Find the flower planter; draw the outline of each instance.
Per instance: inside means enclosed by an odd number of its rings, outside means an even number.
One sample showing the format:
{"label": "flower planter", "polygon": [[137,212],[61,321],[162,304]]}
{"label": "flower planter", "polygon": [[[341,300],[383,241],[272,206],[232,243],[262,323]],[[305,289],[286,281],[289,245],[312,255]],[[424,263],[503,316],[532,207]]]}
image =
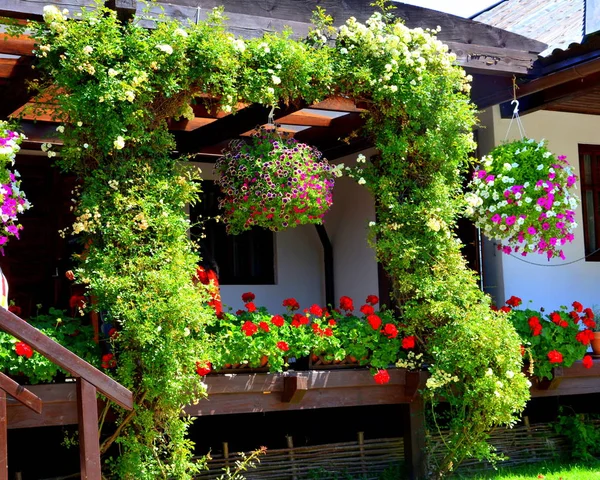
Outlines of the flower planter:
{"label": "flower planter", "polygon": [[354,356],[347,356],[342,360],[335,360],[328,358],[329,356],[325,354],[318,355],[314,353],[310,355],[309,362],[309,369],[328,369],[351,368],[362,368],[359,362]]}
{"label": "flower planter", "polygon": [[594,338],[595,339],[591,340],[591,345],[594,357],[595,356],[600,356],[600,332],[594,332]]}

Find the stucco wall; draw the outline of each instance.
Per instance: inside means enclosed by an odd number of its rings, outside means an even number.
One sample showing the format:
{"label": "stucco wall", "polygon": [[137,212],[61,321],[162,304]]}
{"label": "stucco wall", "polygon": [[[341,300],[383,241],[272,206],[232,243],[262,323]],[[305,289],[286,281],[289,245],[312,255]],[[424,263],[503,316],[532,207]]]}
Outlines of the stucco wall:
{"label": "stucco wall", "polygon": [[[486,250],[487,255],[486,264],[490,269],[486,283],[496,285],[494,289],[500,303],[512,295],[520,296],[524,301],[531,300],[534,308],[543,307],[553,309],[561,305],[570,305],[575,299],[587,306],[600,305],[600,263],[578,260],[585,256],[583,234],[582,211],[580,206],[576,213],[576,220],[579,225],[575,232],[575,239],[572,244],[567,244],[564,249],[566,260],[557,259],[548,261],[541,255],[530,255],[523,259]],[[541,111],[521,117],[528,138],[547,139],[550,150],[557,155],[565,155],[579,176],[578,144],[600,144],[600,117],[559,112]],[[500,118],[498,106],[480,116],[483,125],[487,127],[479,132],[484,138],[484,145],[489,146],[491,138],[496,146],[504,140],[510,120]],[[517,129],[514,124],[509,134],[509,140],[519,138]]]}
{"label": "stucco wall", "polygon": [[[341,295],[347,295],[356,299],[356,303],[362,302],[369,293],[378,294],[377,267],[373,252],[367,244],[366,235],[368,222],[375,219],[374,203],[368,191],[348,178],[337,179],[334,191],[334,204],[325,218],[325,226],[332,243],[334,254],[335,293],[337,298]],[[224,304],[236,310],[243,307],[240,295],[245,292],[251,291],[256,294],[256,305],[265,306],[272,312],[279,312],[284,310],[281,303],[284,298],[293,297],[299,301],[302,308],[307,308],[314,303],[325,305],[324,268],[323,249],[315,228],[310,224],[275,233],[275,249],[276,281],[275,285],[225,285],[221,287],[221,293]],[[211,164],[194,164],[201,168],[203,179],[214,179]],[[350,164],[357,156],[341,158],[340,161]]]}

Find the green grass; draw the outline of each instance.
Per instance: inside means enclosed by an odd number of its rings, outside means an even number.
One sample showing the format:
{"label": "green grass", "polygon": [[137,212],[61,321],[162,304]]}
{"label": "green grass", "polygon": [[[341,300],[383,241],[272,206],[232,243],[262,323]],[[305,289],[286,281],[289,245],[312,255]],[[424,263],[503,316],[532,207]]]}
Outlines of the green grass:
{"label": "green grass", "polygon": [[570,464],[557,462],[551,463],[537,463],[520,467],[504,468],[500,468],[496,471],[491,471],[483,473],[471,474],[460,474],[450,477],[454,479],[485,480],[535,480],[539,479],[552,480],[600,480],[600,461],[595,463],[578,464],[574,463]]}

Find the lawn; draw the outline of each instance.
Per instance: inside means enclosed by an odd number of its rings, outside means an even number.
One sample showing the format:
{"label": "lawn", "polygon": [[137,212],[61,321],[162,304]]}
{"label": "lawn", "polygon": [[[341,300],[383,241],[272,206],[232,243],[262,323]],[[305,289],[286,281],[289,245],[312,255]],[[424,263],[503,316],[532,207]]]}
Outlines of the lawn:
{"label": "lawn", "polygon": [[453,477],[456,478],[474,480],[526,480],[535,479],[558,480],[600,480],[600,461],[595,463],[577,464],[569,464],[557,462],[553,463],[537,463],[520,467],[504,468],[500,468],[496,471],[476,474],[460,474]]}

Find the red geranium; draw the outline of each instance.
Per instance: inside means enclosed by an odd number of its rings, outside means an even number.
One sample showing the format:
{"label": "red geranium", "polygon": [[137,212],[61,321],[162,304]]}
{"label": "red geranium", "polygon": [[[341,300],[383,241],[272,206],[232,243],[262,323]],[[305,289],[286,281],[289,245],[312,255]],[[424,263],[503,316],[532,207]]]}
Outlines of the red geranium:
{"label": "red geranium", "polygon": [[207,361],[202,361],[204,362],[197,361],[196,364],[196,371],[199,376],[204,376],[211,372],[212,368],[212,367],[211,363]]}
{"label": "red geranium", "polygon": [[353,311],[354,309],[353,301],[350,297],[346,296],[342,296],[340,299],[340,309],[344,310],[348,312]]}
{"label": "red geranium", "polygon": [[102,356],[101,367],[107,369],[116,367],[116,360],[113,353],[107,353]]}
{"label": "red geranium", "polygon": [[108,337],[111,338],[117,338],[118,336],[118,332],[116,328],[114,327],[112,327],[108,332]]}
{"label": "red geranium", "polygon": [[374,309],[372,305],[366,304],[360,307],[360,311],[365,315],[370,315],[374,313]]}
{"label": "red geranium", "polygon": [[560,363],[563,361],[563,357],[561,353],[560,352],[556,350],[551,350],[547,355],[550,362],[551,363]]}
{"label": "red geranium", "polygon": [[315,304],[314,304],[310,307],[309,312],[313,315],[320,317],[323,315],[323,310],[319,305]]}
{"label": "red geranium", "polygon": [[386,369],[379,369],[375,375],[374,374],[374,379],[376,383],[381,385],[384,384],[388,383],[390,379],[390,376]]}
{"label": "red geranium", "polygon": [[584,311],[586,317],[593,321],[594,318],[594,314],[592,309],[590,308],[586,308]]}
{"label": "red geranium", "polygon": [[241,297],[244,303],[246,303],[254,301],[256,297],[254,293],[250,292],[245,292],[247,293],[243,293]]}
{"label": "red geranium", "polygon": [[283,341],[279,341],[277,344],[277,348],[283,351],[288,351],[289,349],[289,344]]}
{"label": "red geranium", "polygon": [[367,317],[367,320],[371,327],[375,330],[379,330],[380,327],[382,322],[381,318],[377,315],[376,314],[372,314]]}
{"label": "red geranium", "polygon": [[69,304],[71,309],[78,308],[84,308],[86,300],[84,296],[80,295],[72,295],[69,300]]}
{"label": "red geranium", "polygon": [[292,298],[288,298],[283,301],[282,305],[287,308],[288,308],[292,311],[296,310],[300,308],[300,306],[296,299]]}
{"label": "red geranium", "polygon": [[526,351],[525,347],[523,346],[525,345],[521,345],[520,348],[521,357],[522,356],[524,356]]}
{"label": "red geranium", "polygon": [[576,312],[581,313],[583,310],[583,306],[580,302],[574,301],[572,304],[573,307]]}
{"label": "red geranium", "polygon": [[390,323],[387,323],[384,327],[382,331],[384,335],[391,339],[396,338],[398,334],[398,330],[397,330],[396,326]]}
{"label": "red geranium", "polygon": [[372,305],[376,305],[379,301],[379,299],[377,296],[373,295],[369,295],[366,299],[366,303],[368,303]]}
{"label": "red geranium", "polygon": [[592,358],[591,355],[585,355],[583,358],[582,362],[584,367],[589,369],[590,368],[593,366],[593,362],[594,363]]}
{"label": "red geranium", "polygon": [[257,309],[254,303],[253,302],[249,302],[245,304],[246,309],[251,313],[255,312]]}
{"label": "red geranium", "polygon": [[325,336],[331,337],[332,335],[333,337],[333,331],[332,329],[328,327],[329,328],[325,328],[324,332]]}
{"label": "red geranium", "polygon": [[23,342],[19,342],[15,344],[15,350],[16,354],[20,356],[24,356],[28,359],[32,357],[33,353],[33,351],[31,347],[27,344]]}
{"label": "red geranium", "polygon": [[291,325],[296,328],[298,328],[302,325],[301,324],[298,318],[297,319],[295,315],[291,322]]}
{"label": "red geranium", "polygon": [[559,325],[561,320],[560,314],[557,312],[551,312],[549,316],[551,321],[556,324]]}
{"label": "red geranium", "polygon": [[512,309],[508,306],[504,306],[500,308],[499,311],[505,313],[509,313],[511,310]]}
{"label": "red geranium", "polygon": [[22,313],[22,308],[16,305],[9,305],[8,310],[10,312],[20,317]]}
{"label": "red geranium", "polygon": [[576,340],[584,345],[589,345],[592,339],[593,341],[594,338],[594,333],[591,329],[586,329],[581,331],[576,334]]}
{"label": "red geranium", "polygon": [[533,316],[529,318],[528,322],[530,327],[532,331],[532,336],[537,336],[541,334],[542,330],[542,326],[538,317],[537,316]]}
{"label": "red geranium", "polygon": [[284,318],[280,315],[274,315],[271,320],[271,323],[276,326],[278,327],[282,327],[283,326],[285,322]]}
{"label": "red geranium", "polygon": [[514,296],[511,296],[506,302],[507,305],[514,308],[519,306],[522,304],[522,300],[518,297]]}
{"label": "red geranium", "polygon": [[578,313],[575,311],[570,311],[569,314],[573,320],[576,325],[578,323],[580,319]]}
{"label": "red geranium", "polygon": [[250,321],[246,321],[243,325],[241,329],[242,329],[246,336],[251,336],[256,333],[258,329],[257,325]]}
{"label": "red geranium", "polygon": [[239,309],[236,311],[236,315],[238,316],[243,314],[246,313],[244,310]]}
{"label": "red geranium", "polygon": [[415,337],[413,336],[409,336],[402,339],[402,348],[407,349],[411,349],[415,347]]}
{"label": "red geranium", "polygon": [[261,321],[259,324],[260,329],[261,329],[266,332],[269,332],[270,330],[268,323]]}

